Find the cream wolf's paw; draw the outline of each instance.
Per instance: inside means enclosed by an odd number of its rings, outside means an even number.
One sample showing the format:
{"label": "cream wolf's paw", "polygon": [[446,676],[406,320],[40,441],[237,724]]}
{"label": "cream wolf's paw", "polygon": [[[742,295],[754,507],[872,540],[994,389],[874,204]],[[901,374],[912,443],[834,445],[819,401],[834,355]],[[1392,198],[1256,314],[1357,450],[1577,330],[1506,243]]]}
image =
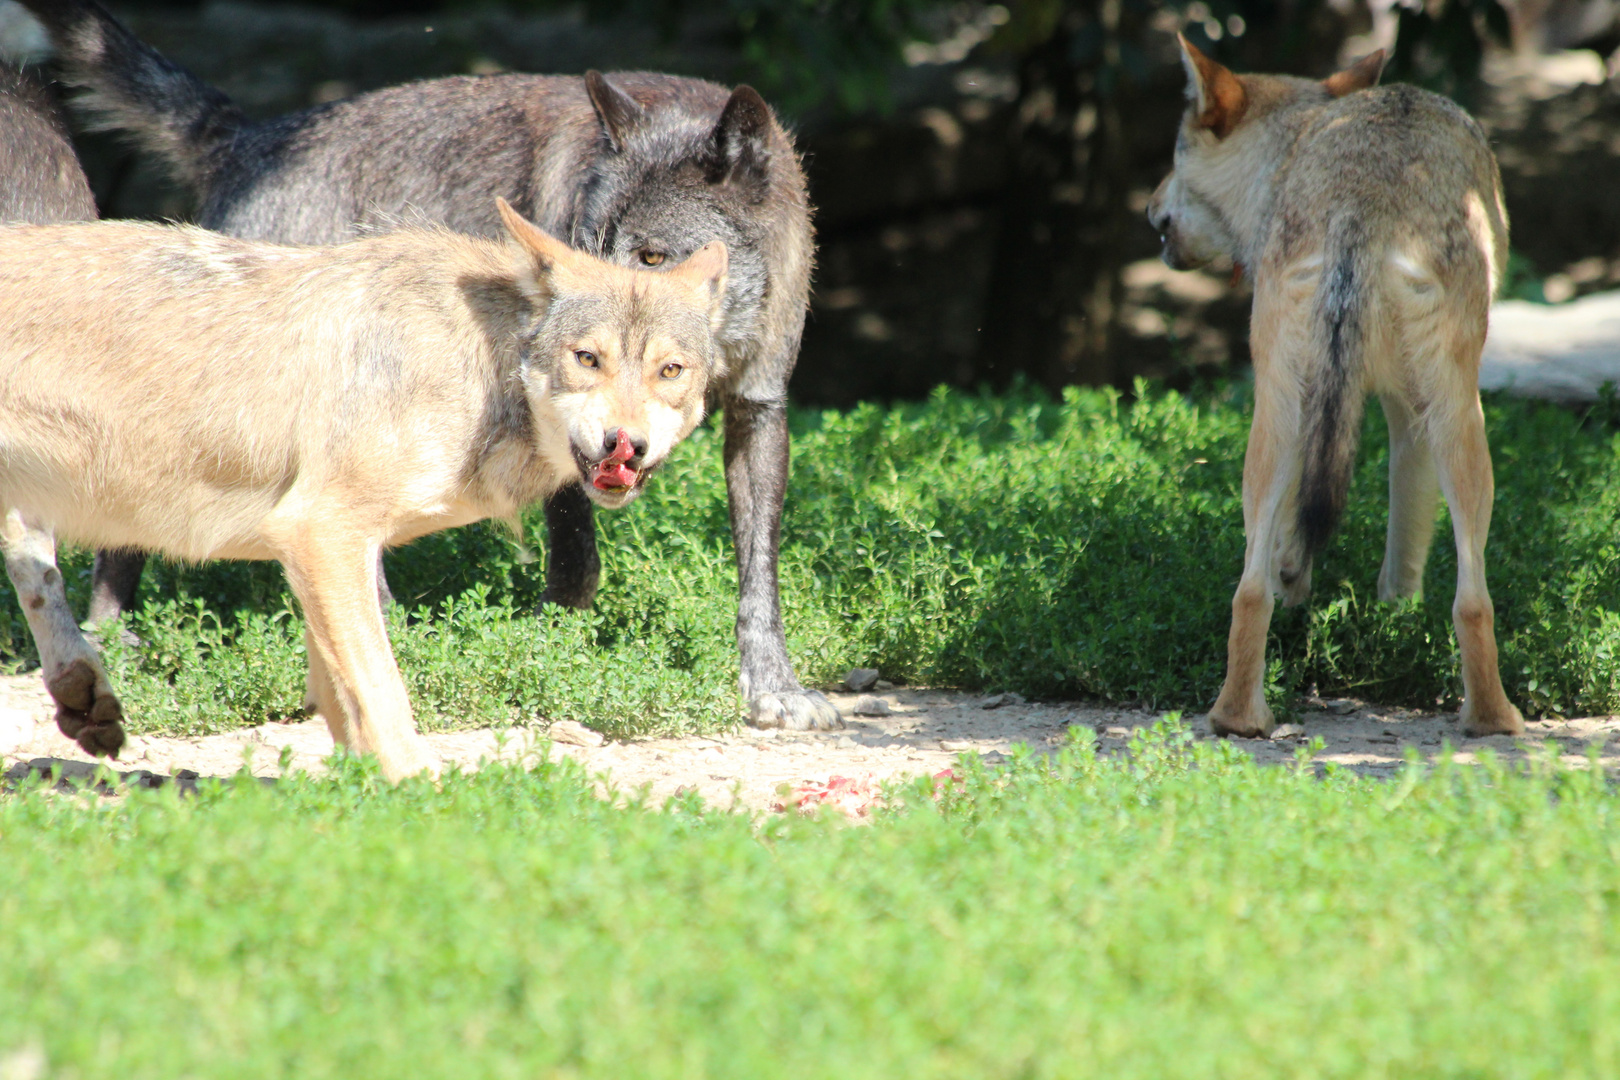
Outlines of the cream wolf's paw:
{"label": "cream wolf's paw", "polygon": [[1275,720],[1270,708],[1263,700],[1250,704],[1248,708],[1235,708],[1222,701],[1217,702],[1207,715],[1214,735],[1253,738],[1268,738],[1275,727]]}
{"label": "cream wolf's paw", "polygon": [[74,740],[89,754],[116,758],[125,741],[120,703],[105,680],[89,661],[81,658],[75,660],[47,681],[47,689],[57,704],[57,726],[65,736]]}
{"label": "cream wolf's paw", "polygon": [[1524,733],[1524,721],[1519,708],[1504,699],[1494,709],[1476,710],[1472,701],[1465,701],[1459,715],[1466,735],[1470,737],[1482,737],[1501,734],[1518,735]]}
{"label": "cream wolf's paw", "polygon": [[750,698],[750,721],[754,727],[804,731],[809,730],[834,730],[844,727],[843,719],[835,707],[818,691],[796,689],[787,691],[769,691],[756,694]]}

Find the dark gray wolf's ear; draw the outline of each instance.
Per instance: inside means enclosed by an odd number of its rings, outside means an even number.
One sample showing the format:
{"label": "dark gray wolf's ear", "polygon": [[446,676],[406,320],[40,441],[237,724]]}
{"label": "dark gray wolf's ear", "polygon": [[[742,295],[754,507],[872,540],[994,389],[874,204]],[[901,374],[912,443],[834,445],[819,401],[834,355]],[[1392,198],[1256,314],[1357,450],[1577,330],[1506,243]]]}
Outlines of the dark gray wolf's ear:
{"label": "dark gray wolf's ear", "polygon": [[647,110],[633,98],[613,85],[599,71],[589,70],[584,77],[586,89],[599,119],[615,151],[623,151],[628,136],[641,127],[647,120]]}
{"label": "dark gray wolf's ear", "polygon": [[769,152],[768,141],[772,120],[769,108],[761,96],[751,86],[743,85],[734,89],[711,135],[712,146],[708,168],[708,182],[737,184],[752,191],[762,192],[768,181]]}

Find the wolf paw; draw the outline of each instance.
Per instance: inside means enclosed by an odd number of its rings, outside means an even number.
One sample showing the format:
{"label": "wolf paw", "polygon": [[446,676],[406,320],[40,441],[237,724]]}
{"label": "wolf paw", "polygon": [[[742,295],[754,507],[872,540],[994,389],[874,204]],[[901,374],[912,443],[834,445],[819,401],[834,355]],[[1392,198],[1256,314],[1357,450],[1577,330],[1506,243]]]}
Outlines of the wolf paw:
{"label": "wolf paw", "polygon": [[57,704],[56,720],[59,730],[92,755],[116,757],[125,742],[121,704],[90,662],[81,658],[74,661],[47,681],[47,689]]}
{"label": "wolf paw", "polygon": [[1519,735],[1524,733],[1524,722],[1520,710],[1504,699],[1498,706],[1489,710],[1474,710],[1472,701],[1465,701],[1460,717],[1466,735],[1470,737],[1484,737],[1494,735]]}
{"label": "wolf paw", "polygon": [[844,725],[843,719],[835,707],[818,691],[798,689],[789,691],[761,692],[750,698],[750,722],[754,727],[804,731],[821,731],[841,729]]}
{"label": "wolf paw", "polygon": [[1213,735],[1220,736],[1254,738],[1269,738],[1275,726],[1275,721],[1270,709],[1262,702],[1259,707],[1245,710],[1227,710],[1218,701],[1208,717]]}

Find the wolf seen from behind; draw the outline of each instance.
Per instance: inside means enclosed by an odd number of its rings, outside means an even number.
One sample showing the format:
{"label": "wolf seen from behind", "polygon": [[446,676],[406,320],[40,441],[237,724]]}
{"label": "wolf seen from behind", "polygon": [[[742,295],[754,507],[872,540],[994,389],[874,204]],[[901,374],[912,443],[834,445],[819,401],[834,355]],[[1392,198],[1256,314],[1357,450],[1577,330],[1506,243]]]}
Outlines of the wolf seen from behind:
{"label": "wolf seen from behind", "polygon": [[306,619],[307,695],[340,745],[375,755],[390,781],[437,767],[417,732],[377,599],[377,558],[382,547],[487,517],[514,521],[522,510],[568,484],[587,483],[606,506],[623,506],[701,417],[708,383],[726,377],[726,361],[712,334],[723,318],[727,249],[711,241],[664,275],[613,266],[557,241],[499,203],[510,238],[504,243],[433,229],[408,229],[328,247],[295,247],[234,239],[197,228],[109,222],[0,228],[0,490],[7,569],[36,642],[61,729],[92,753],[116,755],[124,740],[120,705],[99,658],[70,615],[54,559],[56,536],[112,548],[134,547],[183,559],[235,558],[279,560]]}
{"label": "wolf seen from behind", "polygon": [[[257,123],[248,121],[225,96],[143,44],[94,0],[24,0],[52,34],[65,80],[89,90],[79,101],[105,127],[128,131],[196,190],[199,224],[234,236],[288,243],[331,243],[410,221],[429,221],[474,235],[499,235],[493,200],[500,195],[555,236],[619,265],[669,268],[712,240],[724,241],[731,255],[730,281],[719,338],[729,371],[712,389],[724,413],[724,457],[739,578],[738,638],[741,688],[755,725],[804,729],[841,727],[838,711],[820,694],[800,687],[786,650],[777,582],[778,539],[789,456],[785,402],[807,305],[814,242],[804,179],[792,141],[755,90],[660,74],[451,77],[398,86]],[[556,493],[546,506],[549,544],[545,601],[587,607],[596,593],[599,569],[589,489],[572,484]],[[92,618],[105,617],[132,601],[142,558],[131,553],[100,560]]]}
{"label": "wolf seen from behind", "polygon": [[1523,719],[1502,688],[1483,556],[1493,500],[1493,475],[1477,389],[1489,306],[1508,254],[1507,223],[1497,165],[1477,122],[1444,98],[1407,85],[1377,87],[1382,52],[1320,82],[1289,77],[1235,74],[1181,40],[1191,99],[1178,138],[1173,171],[1153,196],[1148,217],[1164,238],[1164,259],[1183,270],[1226,256],[1253,275],[1252,344],[1256,400],[1242,478],[1246,558],[1234,600],[1225,682],[1209,717],[1217,734],[1268,735],[1275,721],[1264,697],[1264,648],[1275,595],[1297,604],[1308,595],[1312,557],[1322,549],[1342,513],[1355,461],[1365,394],[1378,394],[1390,429],[1389,524],[1378,594],[1384,601],[1418,595],[1442,492],[1451,512],[1459,565],[1453,613],[1465,687],[1460,719],[1469,735],[1521,732]]}

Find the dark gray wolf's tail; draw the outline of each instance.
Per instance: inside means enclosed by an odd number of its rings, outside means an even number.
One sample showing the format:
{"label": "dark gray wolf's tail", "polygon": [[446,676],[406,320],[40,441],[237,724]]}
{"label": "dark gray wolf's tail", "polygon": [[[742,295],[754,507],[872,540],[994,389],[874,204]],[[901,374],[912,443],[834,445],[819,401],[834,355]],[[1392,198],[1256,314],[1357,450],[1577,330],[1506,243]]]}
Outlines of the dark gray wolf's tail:
{"label": "dark gray wolf's tail", "polygon": [[44,24],[57,50],[64,81],[88,89],[74,104],[91,112],[99,129],[130,131],[142,147],[162,157],[184,182],[204,187],[214,165],[246,121],[228,97],[146,45],[95,0],[21,0],[26,8]]}
{"label": "dark gray wolf's tail", "polygon": [[1343,514],[1357,454],[1364,401],[1365,356],[1372,282],[1365,239],[1357,222],[1342,220],[1330,224],[1328,243],[1312,316],[1319,350],[1304,373],[1301,440],[1302,466],[1298,495],[1298,536],[1307,558],[1322,550]]}

